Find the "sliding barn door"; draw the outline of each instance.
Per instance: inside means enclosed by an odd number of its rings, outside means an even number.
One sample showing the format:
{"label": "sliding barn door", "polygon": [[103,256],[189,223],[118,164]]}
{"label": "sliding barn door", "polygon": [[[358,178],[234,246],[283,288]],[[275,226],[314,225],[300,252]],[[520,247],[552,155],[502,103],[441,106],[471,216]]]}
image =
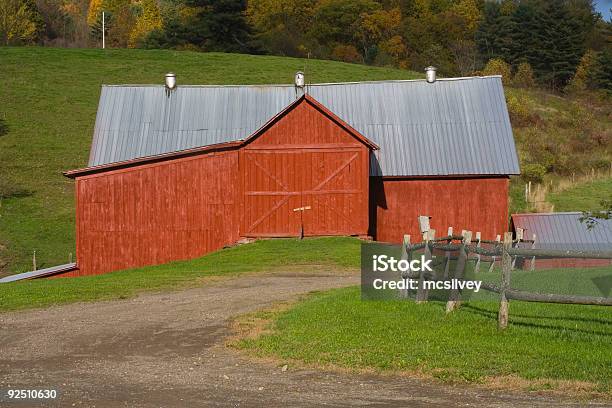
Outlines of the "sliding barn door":
{"label": "sliding barn door", "polygon": [[266,149],[244,150],[241,157],[243,200],[243,214],[241,235],[249,237],[267,237],[334,235],[364,235],[367,229],[368,177],[367,160],[363,159],[368,150],[357,148],[332,149],[318,148],[302,148],[300,149]]}

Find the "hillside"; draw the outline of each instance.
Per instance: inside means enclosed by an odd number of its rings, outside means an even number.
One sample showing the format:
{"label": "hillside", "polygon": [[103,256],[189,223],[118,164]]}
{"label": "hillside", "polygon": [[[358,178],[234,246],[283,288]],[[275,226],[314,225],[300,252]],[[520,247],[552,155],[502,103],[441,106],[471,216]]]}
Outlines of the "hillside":
{"label": "hillside", "polygon": [[4,73],[0,101],[0,118],[6,130],[0,125],[0,273],[19,272],[31,269],[34,249],[39,268],[67,262],[70,253],[74,253],[73,181],[62,176],[61,171],[82,167],[87,163],[101,84],[140,84],[163,83],[163,75],[170,71],[177,72],[178,84],[246,84],[291,83],[295,71],[305,69],[309,82],[324,82],[397,79],[410,79],[420,75],[408,71],[379,68],[328,61],[232,54],[133,50],[80,50],[40,48],[0,48],[0,70]]}

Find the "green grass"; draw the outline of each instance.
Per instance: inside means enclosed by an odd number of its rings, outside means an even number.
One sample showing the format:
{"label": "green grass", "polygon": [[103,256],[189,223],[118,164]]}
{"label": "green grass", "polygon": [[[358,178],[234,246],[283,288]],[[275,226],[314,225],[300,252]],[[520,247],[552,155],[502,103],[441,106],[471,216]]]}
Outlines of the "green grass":
{"label": "green grass", "polygon": [[601,203],[603,200],[612,200],[612,178],[605,179],[593,181],[589,183],[579,185],[575,187],[559,192],[549,194],[547,200],[553,204],[556,211],[560,212],[567,211],[595,211],[603,209]]}
{"label": "green grass", "polygon": [[165,290],[183,288],[200,284],[202,278],[212,276],[229,276],[249,272],[257,272],[304,265],[323,265],[332,268],[358,268],[360,241],[355,238],[317,238],[301,240],[293,239],[266,240],[218,251],[197,259],[176,262],[101,275],[66,279],[44,279],[1,284],[0,299],[0,311],[43,307],[80,301],[88,301],[127,298],[144,291]]}
{"label": "green grass", "polygon": [[101,84],[162,84],[165,72],[176,71],[179,84],[246,84],[291,83],[295,71],[306,69],[309,81],[321,82],[397,79],[413,79],[417,74],[407,71],[372,67],[337,62],[276,57],[152,50],[95,50],[0,47],[0,68],[3,78],[0,94],[0,119],[8,128],[8,133],[0,132],[0,223],[0,273],[30,271],[32,254],[36,250],[39,268],[65,263],[74,251],[74,197],[73,182],[61,176],[62,171],[86,166]]}
{"label": "green grass", "polygon": [[[612,377],[612,318],[608,307],[538,304],[512,301],[510,305],[510,325],[506,331],[497,331],[497,301],[473,301],[452,314],[445,315],[444,303],[434,302],[420,305],[407,301],[361,301],[359,288],[352,287],[316,294],[286,311],[277,313],[269,331],[256,338],[243,338],[236,345],[263,356],[275,356],[284,360],[295,360],[314,365],[329,365],[358,369],[373,369],[381,371],[408,371],[424,373],[448,382],[486,382],[488,378],[513,375],[528,380],[560,380],[594,382],[594,391],[609,395]],[[571,277],[576,278],[577,271],[540,271],[533,273],[516,271],[519,287],[568,291]],[[582,290],[588,290],[590,277],[609,273],[609,268],[594,268],[579,271]],[[558,280],[553,284],[545,283],[552,275]]]}

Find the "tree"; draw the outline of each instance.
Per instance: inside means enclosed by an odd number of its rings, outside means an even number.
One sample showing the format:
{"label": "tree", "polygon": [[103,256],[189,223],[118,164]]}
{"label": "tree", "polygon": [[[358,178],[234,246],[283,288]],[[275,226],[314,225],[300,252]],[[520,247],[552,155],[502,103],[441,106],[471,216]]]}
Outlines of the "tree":
{"label": "tree", "polygon": [[483,71],[483,75],[501,75],[503,83],[506,85],[510,84],[511,78],[511,70],[509,65],[504,60],[497,58],[488,61]]}
{"label": "tree", "polygon": [[244,52],[256,52],[258,48],[252,41],[252,33],[245,16],[246,0],[186,0],[186,4],[199,10],[188,30],[188,42],[194,44],[207,51]]}
{"label": "tree", "polygon": [[594,77],[597,87],[609,91],[607,92],[612,92],[612,46],[610,46],[602,51],[599,56],[597,60],[598,69]]}
{"label": "tree", "polygon": [[612,200],[605,200],[600,203],[603,209],[599,211],[585,211],[580,218],[581,223],[586,223],[588,229],[592,229],[597,227],[604,220],[608,220],[612,219]]}
{"label": "tree", "polygon": [[364,27],[362,18],[366,18],[376,11],[381,10],[381,5],[373,0],[329,0],[320,4],[315,11],[313,25],[307,34],[319,43],[330,47],[334,47],[339,44],[347,45],[351,45],[358,49],[363,56],[364,60],[368,60],[369,49],[375,44],[372,40],[372,36],[375,29],[367,25]]}
{"label": "tree", "polygon": [[584,91],[593,87],[594,82],[595,84],[594,76],[596,73],[598,61],[597,53],[592,50],[588,50],[582,57],[574,75],[566,87],[566,91],[575,93]]}
{"label": "tree", "polygon": [[100,17],[103,10],[103,4],[104,0],[91,0],[88,11],[87,20],[89,26],[91,27],[95,26],[97,22]]}
{"label": "tree", "polygon": [[33,42],[36,38],[37,33],[39,29],[35,22],[39,17],[28,2],[20,0],[2,0],[0,3],[0,39],[3,45],[14,45],[25,44]]}
{"label": "tree", "polygon": [[[503,2],[499,5],[489,2],[485,7],[484,20],[476,35],[478,46],[482,53],[493,58],[502,58],[516,68],[521,63],[526,62],[530,64],[538,80],[554,89],[564,86],[573,75],[580,59],[584,52],[589,32],[593,30],[594,25],[587,22],[586,12],[580,13],[575,10],[592,11],[592,2],[585,0],[523,0],[517,3]],[[579,8],[576,4],[583,4]]]}
{"label": "tree", "polygon": [[456,67],[461,75],[465,76],[473,74],[476,70],[479,58],[477,48],[473,41],[465,40],[457,40],[450,45],[450,49],[453,54]]}
{"label": "tree", "polygon": [[331,57],[336,60],[351,63],[355,63],[362,62],[364,57],[360,54],[354,46],[350,45],[345,45],[339,44],[332,50]]}
{"label": "tree", "polygon": [[304,50],[312,48],[312,39],[306,35],[313,22],[314,11],[317,1],[313,0],[252,0],[247,2],[247,21],[256,33],[256,38],[262,42],[264,48],[270,53],[295,56],[305,56]]}
{"label": "tree", "polygon": [[540,40],[535,43],[540,49],[532,49],[532,53],[528,56],[528,60],[542,81],[548,83],[553,90],[558,89],[565,86],[574,73],[581,57],[584,52],[584,39],[585,35],[581,30],[581,23],[570,13],[566,1],[559,5],[558,2],[545,2],[539,13],[540,26],[535,36]]}
{"label": "tree", "polygon": [[467,29],[470,35],[473,35],[478,27],[480,22],[482,19],[482,14],[477,5],[475,0],[460,0],[452,6],[450,10],[457,15],[461,17],[465,20]]}
{"label": "tree", "polygon": [[521,87],[529,88],[535,86],[534,74],[530,64],[526,62],[523,62],[518,65],[517,69],[512,82],[514,86]]}
{"label": "tree", "polygon": [[109,47],[122,48],[128,47],[136,21],[132,7],[129,0],[123,0],[125,3],[110,4],[113,10],[110,15],[109,23],[107,26],[107,43]]}
{"label": "tree", "polygon": [[162,20],[159,7],[156,0],[141,0],[140,5],[140,12],[137,18],[133,29],[130,33],[128,43],[128,47],[133,48],[137,46],[144,38],[147,35],[154,30],[162,28]]}

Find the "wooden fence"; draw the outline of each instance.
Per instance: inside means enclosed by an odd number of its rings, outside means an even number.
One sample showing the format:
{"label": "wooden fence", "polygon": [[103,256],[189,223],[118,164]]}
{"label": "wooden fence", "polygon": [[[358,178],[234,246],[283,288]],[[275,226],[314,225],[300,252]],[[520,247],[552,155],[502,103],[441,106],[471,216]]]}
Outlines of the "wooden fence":
{"label": "wooden fence", "polygon": [[[582,296],[536,293],[513,289],[511,285],[511,275],[517,257],[531,258],[531,270],[537,257],[600,259],[612,259],[612,251],[560,250],[533,249],[534,240],[523,239],[521,232],[514,240],[512,232],[506,232],[502,241],[499,236],[494,240],[480,240],[480,233],[476,234],[477,240],[472,242],[472,231],[463,231],[461,235],[453,235],[450,227],[447,235],[439,238],[435,238],[435,229],[423,233],[423,241],[416,244],[411,244],[409,235],[405,235],[402,247],[402,259],[410,260],[414,251],[424,250],[425,260],[433,260],[432,250],[444,251],[445,254],[441,262],[433,262],[434,267],[444,265],[444,273],[442,278],[425,271],[404,273],[401,278],[418,280],[416,299],[417,304],[427,302],[429,294],[423,283],[425,280],[436,281],[448,279],[451,266],[451,261],[455,261],[453,278],[460,280],[464,277],[466,267],[472,253],[472,259],[475,263],[475,272],[479,272],[482,256],[491,257],[489,273],[492,269],[499,258],[501,265],[501,276],[500,285],[482,282],[481,289],[500,294],[500,302],[498,316],[498,326],[501,330],[508,326],[509,300],[516,300],[532,302],[612,306],[612,298],[606,297]],[[446,306],[446,312],[450,313],[460,307],[461,301],[461,295],[459,289],[451,289]],[[514,247],[514,244],[525,243],[532,244],[532,248],[528,249]],[[490,249],[483,248],[480,244],[490,244]],[[457,256],[451,256],[451,252],[458,252]]]}

